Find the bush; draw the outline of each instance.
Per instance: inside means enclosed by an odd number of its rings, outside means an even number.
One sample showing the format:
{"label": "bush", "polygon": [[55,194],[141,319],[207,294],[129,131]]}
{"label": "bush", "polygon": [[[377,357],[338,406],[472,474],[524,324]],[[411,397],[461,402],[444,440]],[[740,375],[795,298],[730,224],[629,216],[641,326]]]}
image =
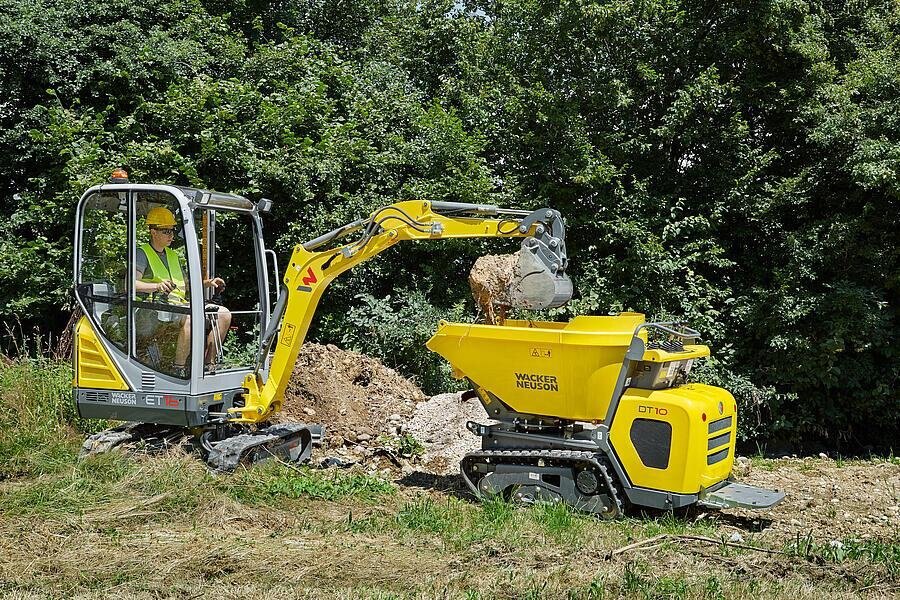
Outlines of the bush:
{"label": "bush", "polygon": [[341,341],[346,347],[380,358],[383,362],[407,375],[416,378],[425,392],[431,394],[464,389],[465,384],[452,378],[450,365],[440,356],[428,350],[425,345],[434,333],[440,320],[465,321],[465,305],[460,303],[448,311],[442,310],[429,303],[423,292],[417,290],[407,291],[400,290],[395,297],[376,298],[368,293],[355,296],[358,304],[350,309],[345,318],[340,322],[339,329],[343,332]]}

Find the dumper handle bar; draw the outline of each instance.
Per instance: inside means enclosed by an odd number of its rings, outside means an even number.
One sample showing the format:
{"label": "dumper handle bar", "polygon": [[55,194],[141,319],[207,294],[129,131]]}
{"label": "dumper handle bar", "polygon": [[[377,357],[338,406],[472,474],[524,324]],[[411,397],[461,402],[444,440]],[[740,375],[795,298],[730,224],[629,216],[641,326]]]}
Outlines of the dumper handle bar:
{"label": "dumper handle bar", "polygon": [[696,339],[700,338],[700,333],[689,327],[683,322],[672,321],[670,322],[661,322],[643,323],[636,328],[633,335],[637,336],[642,329],[657,329],[676,337],[683,339]]}

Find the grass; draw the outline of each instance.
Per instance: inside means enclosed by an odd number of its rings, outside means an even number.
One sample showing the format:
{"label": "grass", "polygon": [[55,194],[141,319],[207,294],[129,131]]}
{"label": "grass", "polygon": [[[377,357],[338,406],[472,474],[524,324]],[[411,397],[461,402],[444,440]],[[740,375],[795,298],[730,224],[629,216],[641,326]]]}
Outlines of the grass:
{"label": "grass", "polygon": [[867,562],[884,564],[895,577],[900,577],[900,541],[886,542],[875,540],[862,540],[851,538],[844,538],[840,540],[817,541],[810,536],[799,536],[785,547],[785,552],[790,555],[821,562],[842,563],[846,561],[862,560]]}
{"label": "grass", "polygon": [[68,364],[37,359],[22,359],[0,363],[0,458],[0,479],[39,475],[58,471],[71,463],[76,450],[80,430],[84,425],[77,417],[71,397],[71,368]]}
{"label": "grass", "polygon": [[[716,519],[695,520],[662,511],[608,522],[571,511],[566,505],[543,503],[522,507],[495,497],[479,503],[450,494],[410,489],[357,471],[296,469],[273,462],[227,476],[211,475],[197,458],[177,452],[154,457],[110,453],[79,462],[74,460],[83,435],[98,426],[78,420],[70,398],[70,371],[65,364],[23,360],[0,363],[0,564],[0,594],[21,597],[196,597],[207,595],[212,585],[218,598],[320,597],[325,598],[639,598],[814,597],[856,593],[874,584],[876,593],[888,594],[900,584],[898,542],[842,539],[840,544],[798,537],[780,557],[710,545],[666,543],[606,559],[610,550],[663,533],[702,535],[719,539],[728,533]],[[844,575],[847,571],[867,574],[858,581]]]}

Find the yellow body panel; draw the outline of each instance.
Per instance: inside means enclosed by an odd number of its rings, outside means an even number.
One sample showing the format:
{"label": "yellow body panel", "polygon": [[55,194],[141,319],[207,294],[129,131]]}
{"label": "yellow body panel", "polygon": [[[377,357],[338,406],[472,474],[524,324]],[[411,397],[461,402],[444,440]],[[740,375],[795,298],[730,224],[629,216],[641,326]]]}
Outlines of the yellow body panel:
{"label": "yellow body panel", "polygon": [[579,316],[566,323],[509,320],[502,326],[442,322],[426,347],[446,357],[458,375],[464,374],[478,386],[490,391],[517,412],[574,420],[597,421],[604,419],[612,397],[625,354],[637,326],[644,322],[644,315],[637,313],[623,313],[617,316]]}
{"label": "yellow body panel", "polygon": [[[733,396],[724,389],[702,384],[689,384],[667,389],[651,390],[630,388],[623,394],[610,429],[610,441],[633,485],[679,493],[692,494],[727,478],[733,468],[736,422],[736,406]],[[648,467],[637,451],[632,435],[633,422],[638,419],[664,422],[671,425],[671,444],[665,469]],[[725,424],[729,426],[710,432],[710,424]]]}
{"label": "yellow body panel", "polygon": [[83,316],[76,325],[75,334],[75,379],[74,383],[75,387],[119,390],[125,390],[129,389],[110,356],[100,342],[87,317]]}

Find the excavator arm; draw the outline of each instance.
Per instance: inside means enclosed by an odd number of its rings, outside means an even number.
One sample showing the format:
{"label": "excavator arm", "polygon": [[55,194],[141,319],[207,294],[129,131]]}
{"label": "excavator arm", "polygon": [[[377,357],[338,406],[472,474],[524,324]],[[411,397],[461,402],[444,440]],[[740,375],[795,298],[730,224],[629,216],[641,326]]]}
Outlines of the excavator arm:
{"label": "excavator arm", "polygon": [[[490,205],[444,202],[406,201],[379,208],[367,218],[355,221],[295,247],[283,279],[283,285],[268,328],[264,334],[255,372],[245,377],[245,405],[231,409],[232,421],[240,423],[260,423],[280,410],[286,387],[319,301],[325,289],[337,276],[402,241],[411,240],[436,240],[452,238],[509,237],[524,238],[510,289],[512,304],[524,308],[541,309],[561,306],[572,297],[572,283],[566,274],[567,262],[564,227],[560,212],[545,208],[534,211],[509,210]],[[266,378],[262,368],[275,343]],[[358,233],[354,241],[335,246],[341,239]]]}

